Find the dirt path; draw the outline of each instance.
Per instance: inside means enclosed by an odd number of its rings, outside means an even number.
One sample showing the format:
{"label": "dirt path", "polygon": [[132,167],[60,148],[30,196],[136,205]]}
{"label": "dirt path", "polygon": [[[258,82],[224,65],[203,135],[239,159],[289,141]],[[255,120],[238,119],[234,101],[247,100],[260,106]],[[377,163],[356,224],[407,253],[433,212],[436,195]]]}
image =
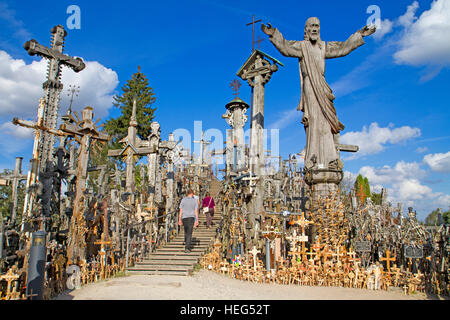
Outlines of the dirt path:
{"label": "dirt path", "polygon": [[251,283],[234,279],[206,270],[201,270],[192,276],[156,276],[136,275],[113,279],[84,286],[80,289],[60,295],[55,300],[120,300],[124,299],[131,300],[209,300],[213,299],[224,300],[301,300],[305,299],[312,300],[422,300],[428,298],[423,294],[419,293],[408,296],[403,294],[398,288],[387,292],[345,288],[323,287],[304,287],[295,285],[259,284]]}

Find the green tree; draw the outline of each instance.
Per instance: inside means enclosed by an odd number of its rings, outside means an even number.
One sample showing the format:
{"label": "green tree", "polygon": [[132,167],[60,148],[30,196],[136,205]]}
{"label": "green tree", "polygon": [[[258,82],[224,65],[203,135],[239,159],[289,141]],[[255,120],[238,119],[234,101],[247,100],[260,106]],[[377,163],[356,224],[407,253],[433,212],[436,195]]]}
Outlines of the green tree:
{"label": "green tree", "polygon": [[[425,225],[430,226],[432,226],[439,225],[438,218],[438,209],[434,210],[425,218]],[[444,219],[444,223],[449,224],[450,222],[450,210],[447,211],[442,213]]]}
{"label": "green tree", "polygon": [[369,182],[367,177],[364,177],[363,182],[363,189],[364,193],[367,197],[371,197],[370,186]]}
{"label": "green tree", "polygon": [[139,66],[138,68],[138,72],[134,73],[131,78],[122,88],[122,95],[115,95],[113,105],[121,111],[121,115],[116,118],[112,118],[106,121],[104,125],[105,130],[111,137],[112,146],[118,147],[118,141],[126,136],[132,112],[133,102],[134,98],[136,98],[136,105],[137,133],[138,137],[146,140],[151,132],[151,123],[154,118],[154,111],[157,109],[152,107],[152,106],[156,100],[153,90],[149,85],[149,82],[146,76],[141,71]]}
{"label": "green tree", "polygon": [[381,193],[378,193],[372,192],[371,195],[372,202],[376,205],[381,205],[381,199],[382,201]]}

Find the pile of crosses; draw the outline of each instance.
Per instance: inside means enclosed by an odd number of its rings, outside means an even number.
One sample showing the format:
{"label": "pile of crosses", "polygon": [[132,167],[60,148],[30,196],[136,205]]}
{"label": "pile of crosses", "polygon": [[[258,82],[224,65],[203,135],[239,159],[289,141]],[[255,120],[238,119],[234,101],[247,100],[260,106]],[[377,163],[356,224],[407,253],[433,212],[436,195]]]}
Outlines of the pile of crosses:
{"label": "pile of crosses", "polygon": [[[354,219],[349,217],[354,214],[348,212],[343,202],[339,200],[337,194],[323,199],[319,198],[308,213],[308,220],[303,213],[296,218],[291,217],[290,225],[291,235],[284,237],[288,242],[288,258],[275,254],[272,249],[254,246],[244,255],[242,249],[233,249],[232,260],[224,252],[223,247],[229,247],[229,243],[225,246],[217,239],[212,250],[200,260],[204,269],[212,270],[237,279],[259,283],[294,284],[308,286],[330,286],[379,290],[388,290],[393,287],[401,288],[406,295],[418,292],[432,292],[438,294],[448,294],[448,284],[436,271],[429,273],[433,259],[430,255],[422,258],[405,258],[400,252],[406,245],[391,243],[391,249],[379,250],[380,246],[373,246],[371,242],[354,241],[350,232],[356,227],[353,223]],[[276,226],[268,224],[261,233],[261,237],[273,240],[283,235]],[[408,235],[407,241],[418,240],[421,231],[415,236]],[[440,237],[444,234],[445,229],[441,228]],[[239,225],[235,220],[230,226]],[[315,239],[309,244],[308,237]],[[357,215],[366,212],[363,208]],[[271,259],[266,258],[269,251]],[[411,227],[404,222],[407,229]],[[297,226],[301,229],[297,234]],[[407,244],[406,249],[412,249]],[[230,230],[237,230],[233,226]]]}
{"label": "pile of crosses", "polygon": [[[61,79],[63,65],[79,73],[86,67],[81,58],[74,58],[62,53],[67,33],[62,25],[51,28],[51,47],[45,47],[33,39],[23,46],[30,55],[36,55],[48,59],[48,71],[44,89],[44,97],[39,101],[37,122],[13,119],[13,124],[35,130],[33,154],[28,175],[21,174],[21,157],[16,162],[16,168],[12,174],[0,178],[0,184],[10,184],[13,191],[11,215],[5,226],[2,216],[0,223],[0,281],[1,297],[11,299],[43,299],[51,297],[64,290],[101,279],[106,279],[120,273],[175,236],[178,231],[178,205],[188,179],[195,180],[203,194],[208,187],[210,168],[203,163],[195,166],[193,175],[189,171],[192,164],[188,161],[178,161],[187,155],[171,133],[167,141],[162,141],[159,123],[151,123],[151,135],[144,140],[137,135],[137,103],[134,99],[127,136],[120,140],[122,147],[108,152],[111,161],[98,157],[101,147],[111,139],[97,125],[100,119],[94,120],[94,110],[89,106],[83,109],[80,116],[69,107],[67,113],[61,117],[61,125],[57,128],[60,96],[63,87]],[[30,288],[29,269],[39,270],[39,293]],[[18,196],[21,181],[26,181],[23,213],[19,214]],[[139,157],[147,157],[147,165],[136,166]],[[41,258],[37,259],[30,254],[39,247]],[[141,184],[136,183],[136,168],[139,168]],[[32,236],[41,231],[43,236],[34,242]],[[39,260],[45,264],[41,269],[36,267]],[[63,193],[61,188],[63,184],[67,184],[67,192]]]}

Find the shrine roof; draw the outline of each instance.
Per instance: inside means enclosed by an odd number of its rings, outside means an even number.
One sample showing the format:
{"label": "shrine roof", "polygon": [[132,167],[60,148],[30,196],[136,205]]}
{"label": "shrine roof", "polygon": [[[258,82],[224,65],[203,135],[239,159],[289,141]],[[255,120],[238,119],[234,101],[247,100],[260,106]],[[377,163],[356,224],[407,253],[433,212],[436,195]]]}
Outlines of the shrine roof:
{"label": "shrine roof", "polygon": [[275,64],[279,64],[280,66],[284,66],[284,64],[280,62],[280,61],[265,53],[258,49],[255,49],[250,56],[241,67],[238,71],[237,74],[239,77],[243,72],[243,70],[249,66],[255,60],[257,55],[261,55],[266,58],[270,60]]}

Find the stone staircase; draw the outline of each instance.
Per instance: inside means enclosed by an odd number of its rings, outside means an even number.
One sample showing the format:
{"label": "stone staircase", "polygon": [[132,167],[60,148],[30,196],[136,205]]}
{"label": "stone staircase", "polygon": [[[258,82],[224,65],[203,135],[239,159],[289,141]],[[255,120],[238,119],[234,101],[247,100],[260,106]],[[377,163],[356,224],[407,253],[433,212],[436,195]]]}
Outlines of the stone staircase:
{"label": "stone staircase", "polygon": [[[220,206],[216,206],[216,211],[213,220],[213,224],[208,230],[205,225],[206,217],[200,210],[199,215],[199,226],[195,228],[192,235],[193,239],[193,247],[190,253],[185,253],[184,238],[184,231],[182,226],[179,234],[167,244],[153,252],[145,259],[140,262],[136,262],[135,266],[127,268],[128,274],[161,275],[178,275],[183,276],[191,274],[195,266],[208,249],[214,242],[216,231],[221,219],[221,212],[218,212]],[[215,183],[211,185],[211,193],[214,197],[220,189],[220,183],[215,179]]]}

